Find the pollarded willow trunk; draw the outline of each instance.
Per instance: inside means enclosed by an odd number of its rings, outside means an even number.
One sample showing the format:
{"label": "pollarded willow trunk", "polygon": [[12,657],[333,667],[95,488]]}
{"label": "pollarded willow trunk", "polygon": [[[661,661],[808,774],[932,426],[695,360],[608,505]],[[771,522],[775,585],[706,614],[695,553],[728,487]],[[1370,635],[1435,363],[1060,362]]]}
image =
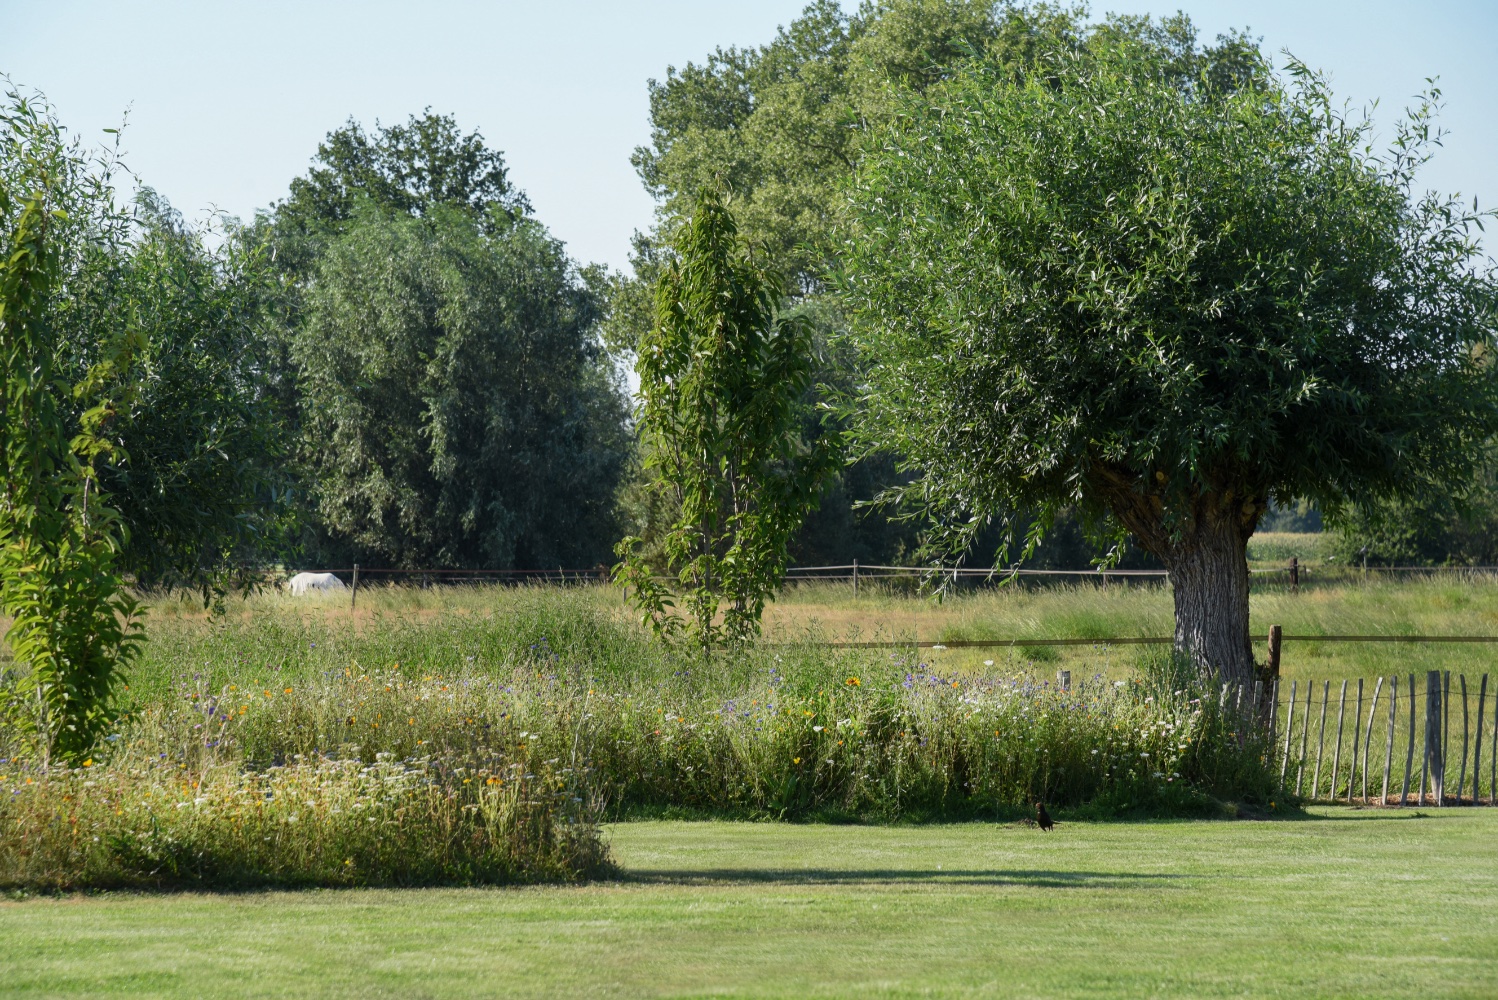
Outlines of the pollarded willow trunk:
{"label": "pollarded willow trunk", "polygon": [[1204,674],[1214,673],[1221,681],[1231,684],[1251,684],[1256,673],[1249,631],[1249,578],[1246,560],[1247,535],[1242,531],[1239,517],[1209,516],[1198,519],[1190,532],[1177,540],[1164,555],[1173,589],[1175,610],[1175,649],[1190,658]]}
{"label": "pollarded willow trunk", "polygon": [[1139,488],[1145,481],[1124,469],[1098,467],[1093,485],[1141,546],[1162,560],[1169,571],[1175,602],[1175,649],[1192,660],[1204,676],[1214,675],[1226,684],[1251,684],[1256,675],[1249,630],[1249,578],[1246,559],[1247,541],[1264,509],[1263,492],[1230,489],[1196,495],[1167,528],[1163,473],[1156,473],[1151,485],[1161,488],[1159,493]]}

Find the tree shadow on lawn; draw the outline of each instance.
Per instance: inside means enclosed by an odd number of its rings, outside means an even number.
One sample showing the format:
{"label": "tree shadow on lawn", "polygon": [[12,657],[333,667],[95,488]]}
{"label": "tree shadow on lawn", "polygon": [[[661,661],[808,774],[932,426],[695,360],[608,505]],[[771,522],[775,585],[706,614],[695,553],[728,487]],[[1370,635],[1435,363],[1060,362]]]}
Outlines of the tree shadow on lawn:
{"label": "tree shadow on lawn", "polygon": [[957,885],[1023,886],[1054,888],[1119,888],[1138,887],[1163,881],[1192,878],[1186,874],[1041,870],[882,869],[839,869],[817,868],[793,869],[723,868],[719,869],[625,869],[618,877],[619,881],[658,885],[694,886],[720,884],[763,885],[883,885],[935,883]]}

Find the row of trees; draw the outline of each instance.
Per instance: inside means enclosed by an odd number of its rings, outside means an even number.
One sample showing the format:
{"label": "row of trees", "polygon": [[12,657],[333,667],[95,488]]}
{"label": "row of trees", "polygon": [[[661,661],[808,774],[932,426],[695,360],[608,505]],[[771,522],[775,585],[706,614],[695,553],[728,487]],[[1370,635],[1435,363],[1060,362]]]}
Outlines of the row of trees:
{"label": "row of trees", "polygon": [[[632,456],[626,392],[595,331],[604,307],[601,272],[576,267],[507,182],[501,156],[446,118],[429,114],[369,135],[353,122],[329,135],[312,169],[273,210],[246,224],[228,218],[193,227],[148,187],[118,205],[119,164],[69,143],[49,107],[13,93],[10,104],[46,127],[26,138],[11,124],[3,169],[18,200],[29,188],[28,157],[45,156],[65,165],[52,200],[65,205],[69,222],[49,234],[58,270],[39,308],[57,349],[51,361],[61,384],[80,385],[115,351],[122,385],[111,410],[98,477],[128,538],[119,567],[144,586],[185,586],[222,594],[242,574],[275,562],[364,563],[402,567],[591,565],[607,559],[620,531],[616,497]],[[80,431],[91,403],[81,395],[64,404],[66,435]]]}
{"label": "row of trees", "polygon": [[1204,669],[1241,684],[1255,675],[1248,628],[1247,541],[1274,503],[1308,499],[1335,522],[1369,531],[1434,496],[1449,498],[1432,521],[1468,505],[1498,425],[1498,384],[1491,362],[1498,315],[1498,281],[1477,240],[1488,212],[1416,188],[1416,174],[1438,142],[1434,91],[1397,129],[1386,154],[1371,153],[1371,122],[1348,118],[1318,75],[1292,60],[1283,75],[1241,34],[1200,46],[1188,19],[1109,18],[1096,25],[1062,9],[943,0],[868,6],[852,17],[821,3],[760,51],[725,50],[652,86],[653,142],[635,161],[663,204],[655,233],[637,241],[635,285],[621,284],[611,337],[652,349],[665,314],[638,307],[642,294],[678,268],[718,184],[733,189],[739,232],[791,275],[787,305],[822,319],[831,398],[841,402],[855,455],[893,460],[895,473],[878,498],[926,521],[928,552],[951,560],[985,547],[1003,563],[1033,555],[1060,520],[1078,520],[1095,539],[1139,547],[1169,569],[1176,602],[1176,648]]}
{"label": "row of trees", "polygon": [[[1429,101],[1400,126],[1386,155],[1369,153],[1369,124],[1345,117],[1318,76],[1296,63],[1277,75],[1251,39],[1234,34],[1202,46],[1185,17],[1085,19],[1079,11],[959,0],[891,0],[850,15],[821,1],[759,50],[728,49],[651,84],[652,141],[634,159],[661,208],[626,277],[575,265],[539,223],[484,139],[433,113],[369,132],[353,121],[332,133],[284,200],[249,223],[194,229],[148,189],[118,209],[110,160],[88,161],[45,109],[12,94],[4,151],[7,326],[16,468],[5,538],[68,538],[66,552],[97,552],[93,612],[129,623],[117,576],[222,593],[236,568],[291,558],[400,566],[541,566],[605,562],[623,534],[621,573],[662,631],[687,626],[705,641],[748,636],[788,557],[884,559],[922,543],[927,558],[1043,559],[1057,536],[1114,559],[1151,558],[1172,571],[1180,651],[1235,681],[1250,677],[1245,542],[1274,504],[1311,500],[1331,519],[1372,532],[1420,506],[1434,525],[1470,517],[1498,421],[1492,354],[1496,281],[1476,242],[1485,213],[1415,189],[1415,173],[1439,138]],[[27,460],[73,469],[54,497],[24,499]],[[634,362],[642,383],[638,428],[631,428],[618,360]],[[24,527],[30,509],[57,511],[57,530]],[[57,416],[51,425],[14,422],[29,406]],[[859,514],[860,499],[884,504],[883,516]]]}

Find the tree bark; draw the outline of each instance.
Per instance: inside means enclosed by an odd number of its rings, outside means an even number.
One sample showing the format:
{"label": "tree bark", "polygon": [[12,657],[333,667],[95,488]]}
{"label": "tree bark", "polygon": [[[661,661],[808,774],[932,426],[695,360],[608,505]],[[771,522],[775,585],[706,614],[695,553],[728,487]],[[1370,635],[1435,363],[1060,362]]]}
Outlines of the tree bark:
{"label": "tree bark", "polygon": [[1164,555],[1174,595],[1175,617],[1175,649],[1187,656],[1205,673],[1214,672],[1226,683],[1251,683],[1256,675],[1249,630],[1249,581],[1246,560],[1246,542],[1233,518],[1208,518]]}
{"label": "tree bark", "polygon": [[1169,572],[1175,604],[1175,649],[1192,660],[1205,677],[1213,674],[1225,684],[1252,684],[1256,676],[1249,629],[1249,577],[1246,559],[1246,545],[1265,507],[1262,490],[1223,488],[1213,492],[1199,492],[1167,522],[1165,492],[1168,482],[1163,472],[1146,479],[1117,467],[1095,466],[1092,483],[1113,512],[1143,548],[1160,558]]}

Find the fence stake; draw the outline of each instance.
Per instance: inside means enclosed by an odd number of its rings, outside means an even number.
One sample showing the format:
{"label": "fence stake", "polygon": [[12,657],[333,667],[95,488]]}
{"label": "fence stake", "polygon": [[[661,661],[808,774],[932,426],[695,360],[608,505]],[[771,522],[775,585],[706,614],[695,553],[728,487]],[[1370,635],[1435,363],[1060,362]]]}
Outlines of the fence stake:
{"label": "fence stake", "polygon": [[1334,757],[1329,790],[1329,798],[1333,799],[1337,798],[1337,786],[1339,773],[1346,699],[1348,681],[1344,679],[1342,683],[1339,705],[1336,740],[1334,746]]}
{"label": "fence stake", "polygon": [[1450,702],[1451,672],[1447,670],[1442,674],[1441,713],[1441,725],[1440,762],[1441,786],[1437,794],[1437,805],[1444,805],[1444,794],[1445,764],[1449,756],[1450,729],[1449,724]]}
{"label": "fence stake", "polygon": [[[1483,722],[1488,676],[1485,672],[1481,677],[1476,725],[1476,738],[1474,742],[1474,762],[1473,767],[1474,783],[1473,798],[1475,806],[1480,801],[1480,768],[1481,746],[1483,734]],[[1490,795],[1490,801],[1494,798]]]}
{"label": "fence stake", "polygon": [[1391,698],[1387,726],[1386,752],[1384,760],[1381,799],[1381,805],[1387,806],[1388,802],[1389,784],[1396,723],[1399,680],[1397,675],[1391,675]]}
{"label": "fence stake", "polygon": [[1308,736],[1309,725],[1312,706],[1314,683],[1308,680],[1307,693],[1307,703],[1304,714],[1304,719],[1302,727],[1302,738],[1299,755],[1296,786],[1296,798],[1300,797],[1307,756]]}
{"label": "fence stake", "polygon": [[1410,674],[1410,746],[1405,747],[1405,780],[1404,787],[1399,794],[1399,804],[1404,805],[1410,804],[1410,769],[1414,764],[1414,704],[1414,674]]}
{"label": "fence stake", "polygon": [[1495,683],[1495,699],[1493,725],[1493,735],[1490,747],[1490,803],[1498,806],[1498,683]]}
{"label": "fence stake", "polygon": [[1347,800],[1350,805],[1353,800],[1358,768],[1358,746],[1361,735],[1361,709],[1363,698],[1363,678],[1358,678],[1357,703],[1354,719],[1355,727],[1353,740],[1347,791]]}
{"label": "fence stake", "polygon": [[1268,719],[1268,743],[1271,754],[1277,733],[1277,720],[1279,679],[1277,677],[1270,680],[1267,693]]}
{"label": "fence stake", "polygon": [[351,595],[351,613],[356,607],[356,603],[359,580],[359,564],[355,563],[353,569]]}
{"label": "fence stake", "polygon": [[1367,731],[1364,738],[1362,766],[1362,799],[1366,805],[1368,799],[1368,770],[1373,724],[1375,716],[1383,682],[1382,675],[1377,680],[1367,720]]}
{"label": "fence stake", "polygon": [[1287,708],[1287,721],[1285,731],[1285,743],[1282,758],[1282,764],[1280,780],[1281,789],[1285,784],[1285,779],[1293,734],[1294,711],[1297,698],[1297,689],[1298,681],[1292,681],[1292,687]]}
{"label": "fence stake", "polygon": [[1278,679],[1280,674],[1281,654],[1283,630],[1281,625],[1271,625],[1267,642],[1267,651],[1268,661],[1267,668],[1268,676],[1273,679]]}
{"label": "fence stake", "polygon": [[1290,584],[1292,592],[1297,592],[1299,583],[1299,572],[1298,557],[1291,556],[1289,564],[1289,572]]}
{"label": "fence stake", "polygon": [[852,587],[854,596],[857,597],[859,592],[859,585],[858,560],[854,559],[852,565]]}
{"label": "fence stake", "polygon": [[[1467,689],[1464,673],[1458,675],[1461,692],[1463,731],[1461,762],[1459,772],[1459,782],[1456,802],[1458,806],[1462,805],[1469,745],[1469,728]],[[1474,788],[1474,805],[1476,797]]]}
{"label": "fence stake", "polygon": [[1318,736],[1318,749],[1311,793],[1313,799],[1319,794],[1319,777],[1322,765],[1327,707],[1329,699],[1329,689],[1330,681],[1326,680],[1324,684]]}
{"label": "fence stake", "polygon": [[1438,755],[1440,747],[1441,731],[1441,677],[1439,671],[1427,671],[1425,734],[1419,805],[1425,805],[1425,793],[1428,780],[1436,805],[1441,805],[1441,790]]}
{"label": "fence stake", "polygon": [[1408,790],[1410,786],[1414,746],[1416,706],[1414,673],[1410,673],[1408,677],[1409,705],[1409,728],[1407,756],[1400,801],[1401,808],[1407,805]]}

